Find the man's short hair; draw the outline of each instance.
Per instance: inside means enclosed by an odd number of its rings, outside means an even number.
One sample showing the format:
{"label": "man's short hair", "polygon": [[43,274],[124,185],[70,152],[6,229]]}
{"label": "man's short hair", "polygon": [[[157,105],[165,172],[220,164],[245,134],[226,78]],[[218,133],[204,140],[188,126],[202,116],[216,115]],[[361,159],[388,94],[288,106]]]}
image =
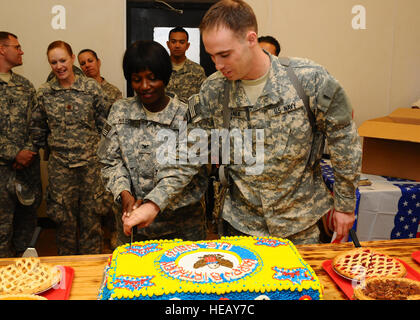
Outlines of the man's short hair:
{"label": "man's short hair", "polygon": [[169,55],[166,49],[162,45],[157,42],[148,40],[141,40],[135,42],[128,47],[124,55],[123,62],[123,69],[125,78],[127,81],[131,81],[131,77],[133,73],[137,73],[142,71],[149,70],[155,75],[157,79],[162,80],[166,86],[169,82],[170,77],[172,73],[172,63]]}
{"label": "man's short hair", "polygon": [[206,13],[201,21],[200,28],[201,32],[205,31],[205,30],[217,27],[226,27],[234,32],[236,35],[243,36],[247,31],[252,30],[258,34],[258,26],[256,17],[254,12],[250,5],[241,0],[221,0],[213,5]]}
{"label": "man's short hair", "polygon": [[274,37],[270,36],[262,36],[258,38],[258,42],[260,43],[261,42],[269,43],[275,46],[275,51],[277,57],[279,55],[281,51],[281,47],[279,43]]}
{"label": "man's short hair", "polygon": [[189,36],[188,32],[182,27],[178,26],[170,30],[168,37],[169,40],[170,38],[172,33],[180,32],[185,33],[187,37],[187,41],[189,40]]}
{"label": "man's short hair", "polygon": [[16,35],[6,31],[0,31],[0,42],[3,43],[7,40],[10,38],[8,37],[13,37],[17,39],[18,37]]}

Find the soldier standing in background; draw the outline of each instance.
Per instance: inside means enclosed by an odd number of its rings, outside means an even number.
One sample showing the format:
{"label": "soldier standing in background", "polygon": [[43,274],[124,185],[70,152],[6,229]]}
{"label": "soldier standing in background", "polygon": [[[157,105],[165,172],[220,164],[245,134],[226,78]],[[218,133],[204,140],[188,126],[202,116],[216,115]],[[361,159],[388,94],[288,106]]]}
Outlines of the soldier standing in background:
{"label": "soldier standing in background", "polygon": [[[85,75],[96,80],[100,84],[105,96],[105,102],[107,106],[106,115],[108,116],[110,109],[114,102],[122,98],[122,93],[118,88],[107,81],[102,76],[100,71],[101,65],[101,61],[98,57],[96,52],[91,49],[84,49],[79,52],[78,57],[79,64]],[[104,235],[105,239],[108,239],[108,231],[111,249],[115,249],[117,245],[117,234],[116,225],[119,221],[119,213],[121,209],[120,205],[114,201],[112,194],[108,191],[106,191],[104,186],[104,199],[103,210],[104,210],[102,222],[104,230]]]}
{"label": "soldier standing in background", "polygon": [[91,49],[84,49],[79,52],[78,57],[79,64],[84,74],[88,77],[95,79],[99,83],[105,94],[106,104],[108,106],[107,113],[108,114],[110,108],[114,102],[122,98],[122,92],[115,86],[110,83],[102,76],[100,71],[101,65],[101,61],[98,57],[96,52]]}
{"label": "soldier standing in background", "polygon": [[23,52],[18,40],[17,36],[8,32],[0,31],[0,178],[0,257],[21,256],[23,252],[28,246],[37,223],[37,211],[42,199],[42,192],[40,172],[40,160],[38,154],[32,143],[29,128],[31,113],[36,104],[35,96],[36,92],[32,83],[22,76],[13,72],[12,68],[21,65]]}
{"label": "soldier standing in background", "polygon": [[101,253],[103,249],[99,207],[103,206],[103,190],[100,180],[100,167],[97,159],[96,152],[106,115],[106,109],[102,90],[95,80],[74,73],[73,65],[75,57],[69,44],[62,41],[54,41],[48,46],[47,53],[48,61],[55,76],[49,81],[41,86],[37,92],[37,98],[38,104],[33,113],[31,126],[35,145],[39,148],[50,151],[48,163],[47,214],[56,224],[58,255],[91,254]]}
{"label": "soldier standing in background", "polygon": [[[151,41],[138,41],[128,48],[123,58],[124,77],[130,82],[137,96],[119,100],[112,106],[98,151],[99,160],[104,166],[102,170],[102,177],[106,183],[107,189],[113,192],[115,200],[122,203],[122,220],[126,218],[131,212],[156,185],[159,162],[158,157],[159,149],[163,142],[158,139],[158,134],[164,130],[170,130],[174,132],[181,130],[180,124],[187,121],[188,106],[181,102],[176,95],[165,92],[165,87],[169,80],[172,70],[170,58],[165,48],[157,42]],[[202,240],[206,238],[205,220],[204,193],[207,187],[206,173],[202,169],[178,197],[174,198],[168,206],[154,222],[134,234],[134,240],[141,241],[156,239],[169,239],[178,238],[191,241]],[[123,233],[121,218],[118,226],[119,236],[119,244],[127,243],[129,239]]]}
{"label": "soldier standing in background", "polygon": [[275,56],[279,56],[279,55],[281,51],[281,47],[279,43],[274,37],[270,36],[263,36],[258,38],[259,46],[260,44],[261,48],[265,50]]}
{"label": "soldier standing in background", "polygon": [[190,60],[186,56],[186,52],[190,46],[188,33],[183,27],[176,27],[169,32],[169,40],[166,42],[169,49],[173,70],[169,83],[166,89],[169,92],[175,93],[181,101],[185,102],[194,94],[198,93],[202,83],[206,78],[205,72],[202,66]]}
{"label": "soldier standing in background", "polygon": [[[289,76],[286,67],[278,58],[263,51],[258,43],[258,29],[256,17],[251,7],[242,0],[221,0],[212,6],[203,18],[200,27],[205,48],[212,58],[218,71],[209,77],[203,84],[199,94],[192,97],[188,103],[192,119],[188,131],[198,128],[206,131],[209,137],[213,130],[227,127],[231,130],[237,128],[242,132],[251,129],[256,137],[263,132],[264,145],[262,166],[256,162],[255,168],[245,163],[233,163],[235,147],[230,148],[230,160],[225,178],[228,185],[222,211],[224,235],[272,236],[290,239],[294,244],[319,243],[320,232],[316,223],[330,210],[334,209],[334,223],[338,238],[346,237],[355,220],[356,190],[360,176],[361,156],[361,146],[356,127],[352,119],[352,108],[343,88],[323,67],[309,60],[298,58],[289,59],[289,65],[296,75],[309,99],[309,107],[314,114],[317,130],[313,131],[308,112]],[[199,169],[200,165],[189,163],[182,166],[167,165],[159,169],[158,186],[143,198],[148,201],[134,211],[124,222],[124,230],[128,235],[133,225],[146,226],[166,207],[171,198],[178,194]],[[335,174],[334,195],[330,193],[323,180],[319,163],[319,139],[315,139],[321,132],[327,140]],[[256,153],[255,142],[251,153]],[[262,169],[253,172],[249,169]]]}

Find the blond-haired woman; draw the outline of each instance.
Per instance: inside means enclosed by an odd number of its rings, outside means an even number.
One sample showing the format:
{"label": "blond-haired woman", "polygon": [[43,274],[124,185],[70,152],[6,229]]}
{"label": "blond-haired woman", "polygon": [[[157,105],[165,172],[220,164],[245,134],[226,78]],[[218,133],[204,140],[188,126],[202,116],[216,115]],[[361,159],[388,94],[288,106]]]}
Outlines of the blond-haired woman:
{"label": "blond-haired woman", "polygon": [[96,155],[96,151],[100,138],[100,134],[106,115],[103,92],[95,80],[75,73],[73,66],[75,59],[71,46],[63,41],[54,41],[48,46],[47,57],[54,76],[37,90],[38,105],[32,116],[32,129],[34,137],[34,143],[38,148],[42,148],[49,153],[48,169],[47,208],[47,214],[56,224],[58,255],[93,254],[102,252],[102,234],[98,206],[101,202],[103,191],[100,180],[100,170]]}

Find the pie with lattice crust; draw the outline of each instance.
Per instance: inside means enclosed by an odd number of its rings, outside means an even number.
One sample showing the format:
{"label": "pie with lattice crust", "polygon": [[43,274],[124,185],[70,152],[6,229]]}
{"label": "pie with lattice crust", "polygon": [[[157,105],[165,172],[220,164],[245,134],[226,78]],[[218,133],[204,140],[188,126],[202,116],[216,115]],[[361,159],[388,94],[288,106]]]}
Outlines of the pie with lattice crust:
{"label": "pie with lattice crust", "polygon": [[396,278],[405,276],[406,270],[404,266],[400,261],[382,253],[374,251],[368,248],[358,248],[339,255],[333,259],[332,264],[335,271],[346,278],[359,280],[380,277],[391,277]]}
{"label": "pie with lattice crust", "polygon": [[29,257],[31,258],[22,258],[16,259],[15,263],[0,268],[0,295],[9,294],[33,294],[42,292],[50,288],[59,282],[61,277],[60,269],[55,266],[43,263],[41,263],[39,258]]}
{"label": "pie with lattice crust", "polygon": [[357,286],[354,290],[354,297],[359,300],[420,300],[420,282],[411,279],[403,278],[372,278],[374,279],[369,279]]}
{"label": "pie with lattice crust", "polygon": [[0,300],[49,300],[46,298],[38,295],[30,294],[8,294],[6,295],[0,295]]}

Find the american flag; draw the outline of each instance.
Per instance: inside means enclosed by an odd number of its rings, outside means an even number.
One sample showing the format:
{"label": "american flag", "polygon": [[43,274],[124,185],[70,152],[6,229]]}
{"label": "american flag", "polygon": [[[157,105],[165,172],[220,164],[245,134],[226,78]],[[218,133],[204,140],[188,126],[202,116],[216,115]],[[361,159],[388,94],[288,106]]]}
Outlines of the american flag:
{"label": "american flag", "polygon": [[400,183],[395,183],[394,185],[400,188],[402,195],[398,203],[398,211],[396,214],[394,222],[394,227],[391,233],[391,239],[395,239],[420,238],[420,184]]}

